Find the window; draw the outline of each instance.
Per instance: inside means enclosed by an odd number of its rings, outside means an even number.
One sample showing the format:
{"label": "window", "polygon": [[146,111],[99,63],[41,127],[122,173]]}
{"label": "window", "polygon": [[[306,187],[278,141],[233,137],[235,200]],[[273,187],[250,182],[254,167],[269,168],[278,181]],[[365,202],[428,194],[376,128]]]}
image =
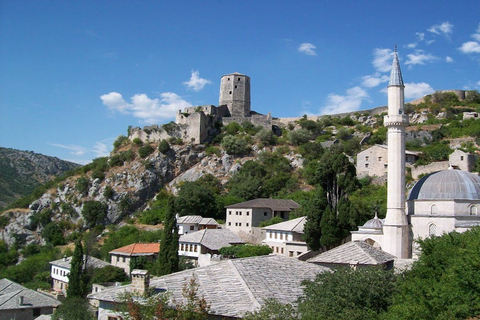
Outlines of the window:
{"label": "window", "polygon": [[248,211],[247,211],[246,214],[248,217],[250,212]]}
{"label": "window", "polygon": [[264,216],[267,216],[267,212],[264,212]]}
{"label": "window", "polygon": [[229,91],[229,94],[232,94],[232,91]]}
{"label": "window", "polygon": [[230,78],[227,78],[228,81],[230,81]]}
{"label": "window", "polygon": [[249,223],[246,223],[246,226],[249,227]]}
{"label": "window", "polygon": [[184,244],[181,244],[181,251],[184,251]]}
{"label": "window", "polygon": [[437,234],[437,226],[435,224],[431,224],[429,227],[429,236],[436,236]]}
{"label": "window", "polygon": [[470,207],[470,215],[477,215],[477,207],[474,205]]}
{"label": "window", "polygon": [[462,157],[461,155],[460,160],[463,161],[464,159],[463,155]]}
{"label": "window", "polygon": [[228,225],[231,226],[231,222],[228,222]]}
{"label": "window", "polygon": [[438,208],[434,203],[431,207],[431,214],[438,214]]}
{"label": "window", "polygon": [[289,251],[289,257],[293,257],[294,252],[293,251]]}
{"label": "window", "polygon": [[378,157],[378,161],[382,161],[382,157],[380,157],[382,156]]}
{"label": "window", "polygon": [[284,254],[284,248],[282,246],[281,250],[281,254]]}
{"label": "window", "polygon": [[384,164],[384,168],[388,168],[388,164]]}
{"label": "window", "polygon": [[232,211],[229,211],[229,215],[231,215]]}
{"label": "window", "polygon": [[234,88],[236,89],[237,88],[236,84]]}
{"label": "window", "polygon": [[366,156],[365,159],[367,162],[369,160],[369,156]]}
{"label": "window", "polygon": [[238,78],[238,81],[241,81],[241,78]]}
{"label": "window", "polygon": [[277,234],[276,232],[274,238],[277,239]]}
{"label": "window", "polygon": [[365,163],[365,168],[368,168],[369,166],[369,164],[367,163]]}
{"label": "window", "polygon": [[279,253],[279,250],[278,249],[280,248],[276,247],[276,253]]}
{"label": "window", "polygon": [[239,226],[241,226],[241,223],[239,223]]}
{"label": "window", "polygon": [[283,240],[283,233],[280,233],[280,240]]}
{"label": "window", "polygon": [[41,308],[34,308],[33,311],[33,317],[37,317],[41,315]]}
{"label": "window", "polygon": [[194,226],[192,226],[194,225],[190,226],[190,230],[194,230]]}
{"label": "window", "polygon": [[194,246],[194,251],[197,252],[197,245]]}

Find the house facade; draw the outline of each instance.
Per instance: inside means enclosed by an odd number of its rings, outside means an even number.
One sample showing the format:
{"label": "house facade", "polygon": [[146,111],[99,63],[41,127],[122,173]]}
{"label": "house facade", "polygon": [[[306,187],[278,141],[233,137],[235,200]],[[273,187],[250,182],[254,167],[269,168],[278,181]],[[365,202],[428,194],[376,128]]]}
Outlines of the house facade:
{"label": "house facade", "polygon": [[306,220],[306,216],[294,219],[262,228],[266,231],[266,239],[262,242],[272,248],[274,254],[283,255],[289,257],[297,257],[309,250],[307,245],[303,238],[303,231]]}
{"label": "house facade", "polygon": [[178,251],[179,255],[189,258],[197,266],[204,266],[212,263],[211,258],[214,255],[219,254],[220,248],[233,245],[246,244],[243,240],[231,231],[226,229],[202,229],[204,230],[182,235],[179,239],[179,246]]}
{"label": "house facade", "polygon": [[245,240],[249,241],[248,239],[254,231],[254,228],[258,228],[261,222],[268,220],[274,217],[279,217],[284,220],[288,220],[290,213],[294,210],[300,208],[299,204],[292,200],[278,199],[256,199],[235,204],[226,207],[226,223],[225,227],[233,232]]}
{"label": "house facade", "polygon": [[181,235],[190,233],[205,229],[215,229],[220,228],[220,226],[215,219],[211,218],[203,218],[202,216],[194,215],[189,215],[185,216],[177,217],[178,234]]}
{"label": "house facade", "polygon": [[133,258],[138,257],[145,257],[149,261],[155,260],[158,255],[160,248],[160,243],[135,243],[111,251],[109,252],[111,259],[111,265],[124,269],[127,275],[130,275],[130,263]]}
{"label": "house facade", "polygon": [[24,287],[19,284],[4,278],[5,279],[0,279],[0,320],[9,320],[13,319],[18,320],[32,320],[44,315],[51,315],[54,311],[61,303],[60,301],[44,294]]}
{"label": "house facade", "polygon": [[[66,295],[66,293],[68,286],[72,257],[64,257],[64,258],[50,262],[51,268],[51,277],[53,281],[53,289],[57,292],[61,292]],[[87,268],[102,268],[111,264],[96,258],[90,256],[84,255],[83,258]]]}

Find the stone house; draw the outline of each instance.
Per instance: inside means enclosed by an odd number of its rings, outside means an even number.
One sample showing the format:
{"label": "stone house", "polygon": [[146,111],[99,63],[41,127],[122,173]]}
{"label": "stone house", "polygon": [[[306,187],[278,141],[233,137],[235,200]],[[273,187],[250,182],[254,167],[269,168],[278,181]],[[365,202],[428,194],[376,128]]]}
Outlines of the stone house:
{"label": "stone house", "polygon": [[178,252],[180,256],[188,257],[197,266],[204,266],[210,264],[212,256],[219,254],[219,248],[226,247],[233,245],[245,244],[245,242],[230,230],[224,229],[203,229],[203,230],[182,235],[179,239],[179,247]]}
{"label": "stone house", "polygon": [[144,257],[148,260],[151,261],[155,260],[158,255],[160,248],[160,243],[135,243],[111,251],[109,252],[111,259],[111,265],[124,269],[127,275],[130,275],[130,262],[132,258],[139,257]]}
{"label": "stone house", "polygon": [[302,281],[307,280],[313,280],[318,273],[331,271],[327,268],[278,255],[267,255],[247,258],[224,260],[216,264],[183,271],[159,277],[149,278],[147,274],[138,274],[138,280],[131,284],[112,288],[99,292],[90,294],[87,298],[99,300],[98,320],[110,320],[120,316],[115,310],[115,306],[122,302],[119,298],[123,293],[136,291],[141,294],[148,291],[160,294],[168,291],[171,295],[171,299],[181,303],[186,303],[185,297],[182,295],[184,286],[194,277],[198,285],[197,295],[204,298],[210,307],[209,319],[240,319],[248,312],[253,312],[259,309],[265,302],[269,298],[277,299],[283,303],[294,303],[303,292]]}
{"label": "stone house", "polygon": [[308,251],[308,247],[306,243],[303,239],[304,227],[306,221],[306,217],[301,217],[262,228],[266,231],[266,239],[262,242],[272,248],[274,254],[284,255],[288,257],[296,257]]}
{"label": "stone house", "polygon": [[9,320],[13,319],[20,320],[32,320],[44,315],[51,315],[61,302],[47,295],[24,287],[19,284],[5,278],[0,280],[0,320]]}
{"label": "stone house", "polygon": [[457,148],[454,152],[449,155],[449,160],[450,166],[451,166],[456,169],[460,169],[461,170],[470,172],[474,170],[475,170],[476,161],[477,159],[477,155],[468,153],[458,149]]}
{"label": "stone house", "polygon": [[[67,290],[72,259],[72,257],[64,257],[64,258],[50,262],[51,268],[51,277],[53,281],[53,290],[57,292],[62,292],[65,296]],[[90,256],[84,255],[83,258],[87,268],[102,268],[111,264],[96,258]]]}
{"label": "stone house", "polygon": [[[361,178],[367,176],[374,176],[381,177],[387,174],[388,164],[388,149],[386,145],[375,145],[357,154],[357,162],[356,169],[357,177]],[[405,151],[405,158],[407,166],[413,164],[418,158],[418,153],[410,151]]]}
{"label": "stone house", "polygon": [[[248,242],[252,242],[250,239],[262,221],[268,220],[274,217],[278,217],[288,221],[290,213],[294,210],[300,208],[299,204],[292,200],[286,199],[256,199],[248,201],[226,206],[226,222],[225,227],[232,231],[243,239]],[[264,236],[263,234],[261,240],[263,240]]]}
{"label": "stone house", "polygon": [[203,218],[202,216],[194,215],[187,215],[185,216],[177,217],[176,222],[177,220],[178,234],[181,235],[186,234],[194,232],[205,229],[215,229],[220,228],[220,226],[215,219],[211,218]]}

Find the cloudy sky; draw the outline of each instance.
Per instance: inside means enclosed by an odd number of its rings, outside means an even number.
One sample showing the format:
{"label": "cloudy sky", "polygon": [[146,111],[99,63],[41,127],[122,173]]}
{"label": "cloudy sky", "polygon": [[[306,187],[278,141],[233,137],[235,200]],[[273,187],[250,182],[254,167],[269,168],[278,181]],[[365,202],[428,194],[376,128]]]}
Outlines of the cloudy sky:
{"label": "cloudy sky", "polygon": [[246,74],[251,77],[252,110],[279,117],[326,114],[368,109],[386,105],[386,87],[394,49],[397,45],[408,101],[444,89],[480,90],[480,2],[476,0],[458,2],[437,0],[413,1],[290,1],[282,0],[208,1],[106,1],[14,1],[0,1],[0,146],[37,152],[84,164],[97,157],[108,155],[117,136],[126,134],[129,125],[142,127],[153,123],[162,124],[172,121],[177,110],[190,106],[218,103],[219,83],[222,75],[234,72]]}

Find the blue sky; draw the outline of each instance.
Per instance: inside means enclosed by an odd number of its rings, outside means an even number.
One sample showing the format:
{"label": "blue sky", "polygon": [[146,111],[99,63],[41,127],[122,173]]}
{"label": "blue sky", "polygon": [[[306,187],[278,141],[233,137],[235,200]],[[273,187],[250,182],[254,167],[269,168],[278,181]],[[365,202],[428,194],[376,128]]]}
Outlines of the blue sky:
{"label": "blue sky", "polygon": [[129,125],[142,127],[154,123],[162,124],[174,120],[175,112],[183,107],[218,103],[219,86],[221,75],[238,71],[251,77],[252,110],[265,114],[271,112],[274,117],[294,117],[306,114],[327,114],[367,109],[386,105],[386,88],[393,48],[397,45],[408,101],[439,90],[450,89],[480,90],[480,1],[335,1],[286,1],[282,0],[208,1],[24,1],[0,0],[0,146],[32,151],[84,164],[97,157],[108,155],[117,136],[126,134]]}

